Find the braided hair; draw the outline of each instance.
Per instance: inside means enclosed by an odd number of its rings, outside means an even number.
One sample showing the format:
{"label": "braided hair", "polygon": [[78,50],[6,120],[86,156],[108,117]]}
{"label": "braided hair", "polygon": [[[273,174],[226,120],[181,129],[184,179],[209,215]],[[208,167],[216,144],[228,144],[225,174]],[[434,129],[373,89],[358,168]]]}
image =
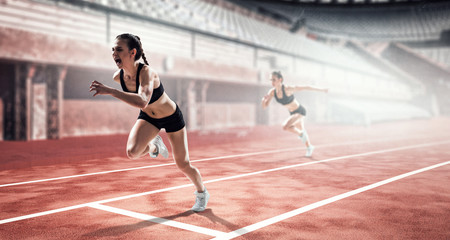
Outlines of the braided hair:
{"label": "braided hair", "polygon": [[142,45],[142,44],[139,37],[135,35],[129,33],[125,33],[117,36],[116,39],[125,40],[127,41],[127,45],[130,50],[135,49],[136,49],[135,61],[140,59],[142,57],[143,60],[146,65],[150,65],[149,64],[143,50]]}

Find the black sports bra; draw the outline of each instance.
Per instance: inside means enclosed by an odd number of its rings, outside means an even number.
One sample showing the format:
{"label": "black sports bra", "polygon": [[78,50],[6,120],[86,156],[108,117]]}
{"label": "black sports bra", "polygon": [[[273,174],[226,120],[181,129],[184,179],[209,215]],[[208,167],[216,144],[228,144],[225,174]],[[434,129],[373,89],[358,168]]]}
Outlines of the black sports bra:
{"label": "black sports bra", "polygon": [[[160,82],[160,86],[158,88],[154,89],[149,103],[150,104],[156,101],[161,97],[164,92],[164,88],[162,84],[162,82]],[[140,72],[144,64],[140,63],[139,64],[136,76],[136,91],[133,93],[138,93],[138,90],[140,85],[139,78]],[[125,84],[124,79],[123,77],[124,73],[123,69],[121,69],[120,74],[120,81],[123,91],[128,92],[132,92],[128,90]]]}
{"label": "black sports bra", "polygon": [[284,105],[286,105],[290,103],[294,100],[294,95],[292,95],[288,97],[285,92],[285,88],[283,84],[282,86],[282,90],[283,96],[281,99],[278,98],[276,93],[276,89],[274,90],[274,94],[276,101]]}

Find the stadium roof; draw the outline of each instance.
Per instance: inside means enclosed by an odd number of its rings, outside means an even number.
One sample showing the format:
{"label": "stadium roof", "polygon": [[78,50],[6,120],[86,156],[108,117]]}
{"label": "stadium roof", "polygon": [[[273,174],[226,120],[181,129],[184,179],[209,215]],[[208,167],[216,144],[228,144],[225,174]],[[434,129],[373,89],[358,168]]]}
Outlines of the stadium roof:
{"label": "stadium roof", "polygon": [[428,0],[329,0],[249,0],[243,1],[233,0],[228,1],[250,10],[269,17],[280,22],[287,24],[293,33],[303,29],[310,34],[329,39],[356,39],[363,42],[394,41],[413,44],[422,43],[435,46],[450,45],[450,1]]}

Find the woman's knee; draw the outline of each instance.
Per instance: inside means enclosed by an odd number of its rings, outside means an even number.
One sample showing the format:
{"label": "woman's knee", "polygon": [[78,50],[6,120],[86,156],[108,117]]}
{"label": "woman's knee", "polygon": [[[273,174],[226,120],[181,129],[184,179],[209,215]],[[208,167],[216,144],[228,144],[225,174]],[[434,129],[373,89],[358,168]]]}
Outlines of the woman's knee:
{"label": "woman's knee", "polygon": [[142,152],[143,151],[140,151],[135,145],[133,146],[127,146],[127,155],[129,159],[136,159],[140,157]]}
{"label": "woman's knee", "polygon": [[176,161],[176,164],[179,169],[183,172],[186,172],[193,168],[194,167],[190,164],[189,160],[185,160],[181,161]]}
{"label": "woman's knee", "polygon": [[292,128],[294,127],[292,125],[284,124],[282,127],[283,130],[288,131]]}

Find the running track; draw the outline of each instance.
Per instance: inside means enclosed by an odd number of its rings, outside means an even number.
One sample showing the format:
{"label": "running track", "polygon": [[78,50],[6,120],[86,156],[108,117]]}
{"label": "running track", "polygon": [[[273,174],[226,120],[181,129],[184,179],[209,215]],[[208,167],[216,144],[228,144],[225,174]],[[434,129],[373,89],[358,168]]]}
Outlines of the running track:
{"label": "running track", "polygon": [[258,127],[251,129],[237,129],[219,133],[190,133],[189,141],[191,161],[201,172],[211,197],[207,210],[201,213],[189,212],[194,200],[194,188],[170,159],[144,157],[138,160],[128,160],[124,154],[126,136],[105,136],[65,139],[57,141],[17,142],[0,142],[2,157],[0,165],[0,239],[450,239],[450,118],[431,119],[379,124],[367,127],[318,125],[308,126],[311,138],[316,148],[313,158],[303,158],[305,149],[297,138],[277,127]]}

